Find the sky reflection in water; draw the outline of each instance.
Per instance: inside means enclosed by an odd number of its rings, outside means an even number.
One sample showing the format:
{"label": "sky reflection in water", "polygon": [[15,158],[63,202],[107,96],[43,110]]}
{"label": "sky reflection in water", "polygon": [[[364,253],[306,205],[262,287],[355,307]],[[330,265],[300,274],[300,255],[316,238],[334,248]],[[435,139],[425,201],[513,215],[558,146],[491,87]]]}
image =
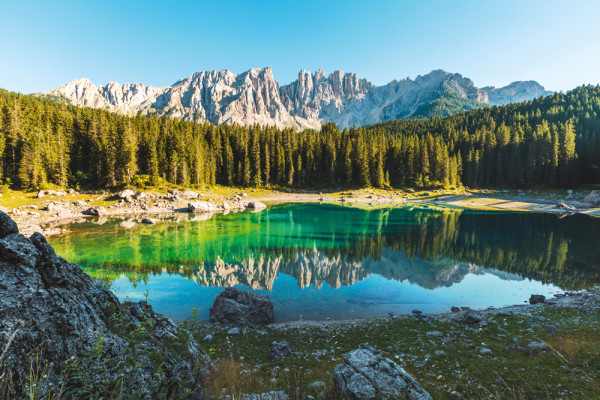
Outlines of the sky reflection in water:
{"label": "sky reflection in water", "polygon": [[273,298],[276,320],[362,317],[395,313],[409,313],[414,309],[429,312],[447,311],[452,305],[482,308],[522,303],[533,293],[550,295],[563,289],[578,289],[600,284],[599,251],[595,243],[600,227],[598,221],[584,217],[562,219],[546,214],[485,212],[444,207],[416,206],[366,210],[330,205],[304,204],[275,206],[259,214],[245,213],[213,216],[204,222],[184,213],[151,227],[130,224],[136,219],[110,219],[101,225],[89,222],[71,225],[72,234],[50,239],[58,254],[79,264],[93,276],[111,283],[113,291],[122,299],[143,300],[147,290],[154,309],[176,320],[184,320],[195,307],[201,320],[207,318],[212,302],[225,286],[236,286],[266,294]]}

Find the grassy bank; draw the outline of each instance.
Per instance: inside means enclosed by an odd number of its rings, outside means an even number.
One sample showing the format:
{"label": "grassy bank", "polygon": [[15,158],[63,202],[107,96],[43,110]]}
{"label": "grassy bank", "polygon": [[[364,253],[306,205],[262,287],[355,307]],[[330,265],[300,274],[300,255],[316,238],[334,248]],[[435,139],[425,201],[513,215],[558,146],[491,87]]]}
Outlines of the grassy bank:
{"label": "grassy bank", "polygon": [[[512,399],[600,399],[600,321],[598,297],[593,301],[585,301],[572,307],[542,305],[509,312],[494,312],[485,317],[488,326],[464,324],[460,313],[437,316],[425,321],[409,316],[371,320],[279,323],[266,330],[248,330],[238,335],[227,335],[228,327],[200,323],[195,329],[195,336],[201,342],[208,333],[213,335],[212,340],[201,343],[223,370],[212,377],[210,391],[216,395],[228,394],[236,398],[243,393],[259,393],[272,390],[284,390],[294,399],[317,398],[334,398],[332,374],[342,355],[367,341],[410,372],[435,399]],[[294,356],[278,362],[269,362],[269,352],[272,341],[288,340]],[[547,343],[548,351],[531,353],[524,349],[531,342]]]}

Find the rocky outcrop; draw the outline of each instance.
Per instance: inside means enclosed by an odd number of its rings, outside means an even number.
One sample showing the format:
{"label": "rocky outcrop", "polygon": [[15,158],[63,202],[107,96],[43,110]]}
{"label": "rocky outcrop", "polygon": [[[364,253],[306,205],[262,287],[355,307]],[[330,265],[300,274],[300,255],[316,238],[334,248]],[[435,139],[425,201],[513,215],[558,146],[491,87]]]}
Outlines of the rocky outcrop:
{"label": "rocky outcrop", "polygon": [[216,204],[211,202],[202,201],[200,202],[188,202],[188,211],[194,213],[212,213],[222,211],[222,208]]}
{"label": "rocky outcrop", "polygon": [[592,205],[600,205],[600,190],[594,190],[588,195],[583,199],[583,201]]}
{"label": "rocky outcrop", "polygon": [[335,390],[342,398],[351,400],[384,399],[432,400],[431,395],[418,384],[415,379],[396,363],[389,359],[382,356],[380,352],[368,344],[363,344],[360,349],[353,350],[343,355],[345,364],[336,365],[333,378]]}
{"label": "rocky outcrop", "polygon": [[215,300],[210,310],[210,321],[241,326],[246,326],[254,328],[267,325],[274,322],[274,318],[273,305],[269,297],[231,287],[224,290]]}
{"label": "rocky outcrop", "polygon": [[[98,390],[115,390],[111,395],[117,395],[122,388],[142,399],[152,399],[158,392],[175,394],[186,390],[199,395],[198,371],[206,367],[208,358],[191,337],[177,328],[172,321],[156,313],[145,303],[120,302],[111,292],[98,284],[77,265],[67,262],[56,254],[43,235],[35,232],[29,239],[18,233],[16,224],[4,213],[0,211],[0,342],[4,351],[0,357],[0,366],[4,375],[0,379],[0,389],[4,398],[21,398],[33,378],[41,397],[51,392],[55,395],[61,389],[77,389],[77,395],[66,396],[62,398],[84,397]],[[45,372],[32,377],[31,364]]]}
{"label": "rocky outcrop", "polygon": [[471,80],[461,75],[440,70],[412,79],[395,80],[383,86],[377,86],[353,73],[345,73],[338,70],[326,76],[322,69],[314,73],[303,70],[298,74],[298,79],[287,85],[280,86],[274,78],[271,68],[267,67],[236,74],[227,70],[198,72],[169,86],[160,88],[136,84],[119,84],[113,81],[104,86],[96,86],[87,79],[75,80],[45,94],[64,99],[76,105],[104,109],[132,115],[139,113],[164,115],[197,121],[207,121],[214,124],[233,123],[249,126],[256,124],[285,127],[318,129],[323,122],[334,122],[342,127],[359,126],[388,120],[421,116],[419,112],[447,93],[483,104],[499,105],[524,101],[551,94],[536,82],[514,82],[503,88],[477,88]]}

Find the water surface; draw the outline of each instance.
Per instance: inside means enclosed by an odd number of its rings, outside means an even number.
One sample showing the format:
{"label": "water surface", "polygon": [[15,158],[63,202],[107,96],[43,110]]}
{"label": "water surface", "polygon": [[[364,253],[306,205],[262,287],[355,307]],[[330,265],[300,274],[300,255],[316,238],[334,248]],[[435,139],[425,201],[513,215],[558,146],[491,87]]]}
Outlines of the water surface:
{"label": "water surface", "polygon": [[49,239],[59,255],[80,264],[87,273],[108,283],[121,299],[142,300],[147,296],[157,311],[177,320],[186,319],[195,307],[200,318],[207,318],[214,298],[228,285],[269,295],[273,299],[276,320],[362,317],[409,312],[414,309],[430,312],[446,311],[453,305],[486,308],[522,303],[533,293],[549,295],[565,289],[580,289],[600,284],[600,221],[582,215],[561,219],[551,214],[467,210],[458,208],[422,205],[367,210],[335,205],[295,204],[274,206],[260,213],[247,212],[213,216],[180,214],[152,226],[142,226],[133,218],[104,219],[67,226],[73,233]]}

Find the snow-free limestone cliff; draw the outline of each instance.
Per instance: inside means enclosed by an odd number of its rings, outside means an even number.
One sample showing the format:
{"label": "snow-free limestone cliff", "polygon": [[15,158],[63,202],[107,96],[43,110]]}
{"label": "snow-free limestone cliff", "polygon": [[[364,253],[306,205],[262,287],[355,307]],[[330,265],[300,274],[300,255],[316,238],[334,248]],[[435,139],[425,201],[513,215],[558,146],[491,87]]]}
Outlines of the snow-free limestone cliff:
{"label": "snow-free limestone cliff", "polygon": [[167,87],[152,87],[140,83],[126,84],[111,82],[104,86],[96,86],[88,79],[74,80],[58,88],[40,95],[64,100],[75,105],[102,109],[132,115],[139,113],[171,116],[199,122],[206,121],[216,124],[233,123],[249,126],[256,124],[298,129],[309,128],[318,129],[322,123],[333,122],[343,127],[360,126],[395,119],[429,116],[425,110],[436,100],[451,94],[459,103],[457,111],[468,110],[485,104],[498,105],[524,101],[551,94],[535,81],[514,82],[503,88],[477,88],[471,80],[459,74],[436,70],[414,79],[395,80],[383,86],[377,86],[353,73],[345,73],[338,70],[326,76],[322,69],[313,73],[303,70],[299,72],[298,79],[287,85],[280,86],[274,78],[271,68],[267,67],[236,74],[228,70],[198,72]]}

